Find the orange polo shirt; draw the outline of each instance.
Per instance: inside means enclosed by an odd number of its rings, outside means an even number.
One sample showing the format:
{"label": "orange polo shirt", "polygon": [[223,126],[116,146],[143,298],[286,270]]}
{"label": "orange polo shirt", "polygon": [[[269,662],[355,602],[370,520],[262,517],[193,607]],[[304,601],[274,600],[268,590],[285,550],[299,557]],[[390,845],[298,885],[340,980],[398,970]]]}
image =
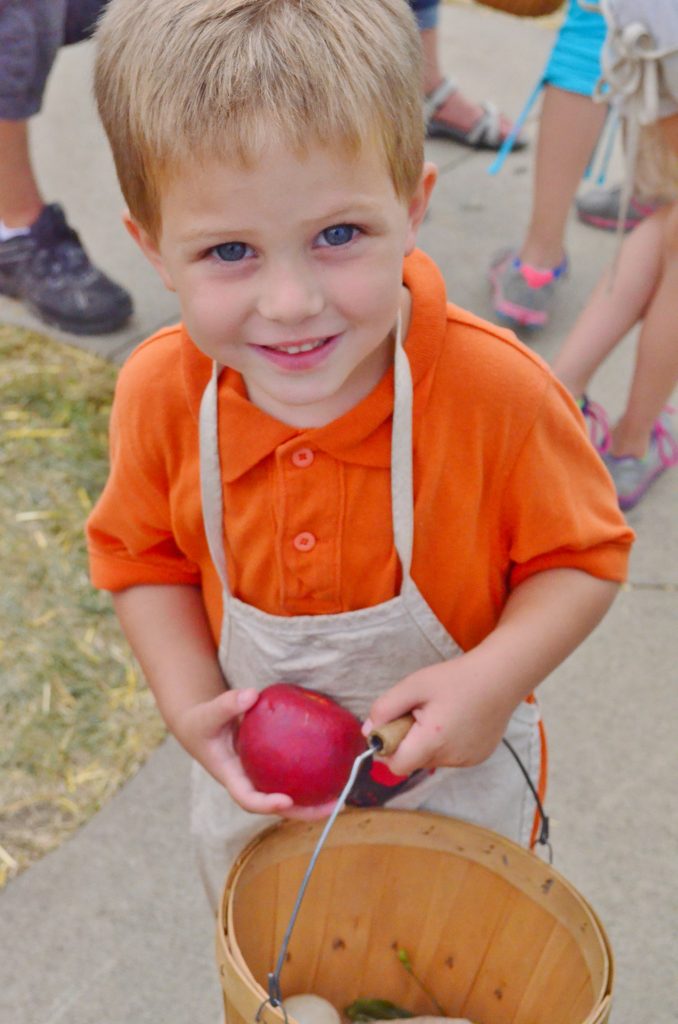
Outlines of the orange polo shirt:
{"label": "orange polo shirt", "polygon": [[[443,277],[428,257],[417,251],[405,261],[404,281],[412,296],[412,316],[405,346],[413,375],[415,527],[412,576],[434,612],[463,650],[473,647],[494,628],[511,589],[533,573],[556,567],[573,567],[610,580],[623,581],[633,535],[619,511],[610,478],[590,444],[580,411],[540,358],[511,335],[446,302]],[[250,403],[240,374],[225,369],[219,383],[219,438],[223,469],[225,542],[231,590],[241,600],[276,615],[334,613],[376,605],[399,592],[400,569],[393,543],[390,494],[390,448],[393,384],[392,368],[364,400],[338,420],[319,428],[300,430],[277,421]],[[213,634],[218,638],[222,612],[220,586],[209,555],[200,509],[198,407],[211,371],[211,361],[196,348],[181,325],[159,331],[132,354],[120,373],[111,420],[111,464],[109,480],[87,524],[93,585],[116,591],[138,584],[192,584],[201,586]]]}

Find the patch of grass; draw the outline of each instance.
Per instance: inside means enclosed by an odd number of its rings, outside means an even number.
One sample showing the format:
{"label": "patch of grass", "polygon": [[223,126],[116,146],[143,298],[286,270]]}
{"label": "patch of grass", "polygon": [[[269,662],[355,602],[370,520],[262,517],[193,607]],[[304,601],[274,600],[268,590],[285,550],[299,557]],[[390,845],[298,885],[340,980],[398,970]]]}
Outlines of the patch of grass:
{"label": "patch of grass", "polygon": [[3,574],[0,597],[0,884],[60,843],[95,812],[137,769],[164,736],[164,727],[113,615],[109,595],[94,591],[89,583],[83,522],[105,481],[107,470],[107,426],[117,369],[100,359],[28,331],[0,326],[0,562]]}

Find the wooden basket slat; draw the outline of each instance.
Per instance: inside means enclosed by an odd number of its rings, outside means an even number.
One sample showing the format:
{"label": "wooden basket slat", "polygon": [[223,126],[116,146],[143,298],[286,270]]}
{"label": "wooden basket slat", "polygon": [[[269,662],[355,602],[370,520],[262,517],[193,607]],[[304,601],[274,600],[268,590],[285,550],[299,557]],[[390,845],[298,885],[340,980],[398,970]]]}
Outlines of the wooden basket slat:
{"label": "wooden basket slat", "polygon": [[[446,1008],[452,1004],[459,1015],[467,1001],[475,983],[479,967],[488,952],[497,928],[512,895],[512,890],[505,880],[490,873],[478,864],[470,863],[464,888],[458,891],[457,897],[448,912],[447,933],[444,938],[437,959],[440,968],[438,974],[442,987],[441,1001]],[[428,972],[427,976],[432,983],[432,974]]]}
{"label": "wooden basket slat", "polygon": [[[520,1019],[537,1020],[544,1002],[544,990],[548,992],[550,1003],[552,1007],[550,1024],[566,1024],[577,1019],[577,1004],[592,1006],[595,1000],[590,976],[586,970],[581,971],[579,983],[573,987],[571,968],[575,952],[575,940],[564,927],[557,924],[542,952],[540,960],[535,966],[534,974],[528,981],[516,1014]],[[584,968],[585,964],[582,959],[579,964]]]}
{"label": "wooden basket slat", "polygon": [[[374,979],[378,977],[381,994],[395,993],[393,1001],[425,1014],[433,1012],[433,1007],[398,959],[398,950],[402,948],[417,961],[418,972],[424,975],[431,957],[439,942],[442,923],[438,912],[440,895],[446,880],[441,875],[446,875],[450,894],[455,884],[454,872],[445,871],[445,860],[437,856],[422,863],[420,852],[409,848],[403,860],[401,850],[392,847],[382,865],[378,894],[375,898],[371,941],[361,973],[359,994],[365,996],[374,991]],[[425,876],[425,885],[418,884],[421,875]]]}
{"label": "wooden basket slat", "polygon": [[[414,968],[426,987],[433,992],[449,1016],[456,1016],[459,1010],[459,997],[453,982],[457,968],[451,954],[447,952],[447,945],[458,929],[458,918],[455,908],[462,893],[467,885],[472,866],[458,858],[452,859],[436,852],[436,861],[425,865],[427,904],[424,917],[425,927],[412,931],[405,931],[400,942],[412,959]],[[421,1011],[428,1014],[435,1011],[430,1001],[424,998]],[[413,935],[417,938],[413,948],[411,940]],[[397,971],[400,965],[396,962],[393,969]],[[418,990],[415,995],[420,999],[422,993]]]}
{"label": "wooden basket slat", "polygon": [[247,914],[250,920],[249,931],[259,936],[259,941],[248,949],[246,957],[241,956],[238,942],[233,944],[234,952],[239,963],[257,977],[265,976],[276,954],[277,949],[275,932],[271,927],[271,915],[277,912],[279,890],[279,868],[259,874],[256,892],[245,886],[235,892],[233,904],[229,909],[228,931],[232,937],[236,934],[233,919],[234,914],[240,915]]}
{"label": "wooden basket slat", "polygon": [[[373,862],[370,880],[370,893],[373,909],[366,934],[360,963],[356,964],[351,954],[349,934],[341,937],[348,943],[342,954],[352,966],[353,990],[356,998],[378,996],[380,992],[393,992],[395,1002],[406,1001],[410,997],[409,980],[392,949],[390,957],[384,960],[382,950],[388,928],[388,917],[396,901],[400,907],[403,897],[408,897],[401,887],[394,891],[392,885],[393,870],[392,862],[396,852],[391,848],[374,847],[378,858]],[[375,992],[374,983],[375,977],[379,979],[379,991]]]}
{"label": "wooden basket slat", "polygon": [[[316,965],[311,980],[315,987],[311,990],[324,995],[334,1005],[343,1006],[346,990],[345,977],[351,977],[351,992],[355,991],[365,958],[369,949],[372,921],[370,898],[376,885],[380,883],[378,864],[383,858],[383,849],[369,848],[362,852],[358,846],[341,850],[334,850],[324,866],[324,871],[333,877],[337,898],[335,903],[336,911],[331,920],[325,917],[321,955]],[[303,924],[300,916],[298,942],[302,949],[308,945],[308,923],[319,916],[319,909],[322,905],[322,893],[309,889]]]}
{"label": "wooden basket slat", "polygon": [[606,997],[601,1001],[602,1005],[607,1005],[607,1015],[601,1016],[595,1010],[591,1011],[590,992],[590,988],[585,985],[583,985],[572,1005],[571,1014],[570,1018],[563,1018],[560,1024],[569,1024],[570,1020],[581,1021],[585,1024],[604,1024],[607,1020],[609,1015],[610,1007]]}
{"label": "wooden basket slat", "polygon": [[[535,963],[539,961],[554,931],[561,926],[537,904],[525,900],[520,892],[514,891],[504,908],[504,912],[492,936],[491,942],[480,964],[472,987],[462,1008],[464,1015],[472,1019],[482,1007],[492,1006],[492,1024],[512,1024],[522,1001],[522,996],[535,970]],[[530,935],[530,956],[526,958],[524,949],[516,941],[516,935]],[[581,958],[575,957],[574,967],[577,977],[586,976],[586,968]]]}

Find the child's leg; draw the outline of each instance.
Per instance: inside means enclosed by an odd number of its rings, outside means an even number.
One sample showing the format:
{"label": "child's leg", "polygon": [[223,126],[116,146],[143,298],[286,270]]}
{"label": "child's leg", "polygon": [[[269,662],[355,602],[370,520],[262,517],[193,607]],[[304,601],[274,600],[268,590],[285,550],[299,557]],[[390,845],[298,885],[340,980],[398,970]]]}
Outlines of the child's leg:
{"label": "child's leg", "polygon": [[676,297],[678,293],[678,203],[674,203],[667,211],[664,220],[664,256],[660,281],[647,310],[639,339],[634,372],[626,409],[613,431],[611,453],[616,456],[631,455],[639,458],[646,454],[653,426],[678,381],[678,334],[676,330]]}
{"label": "child's leg", "polygon": [[674,153],[678,155],[678,113],[661,119],[660,126],[665,144],[672,149]]}
{"label": "child's leg", "polygon": [[602,276],[552,364],[554,372],[576,398],[585,392],[592,376],[609,353],[621,340],[631,327],[643,317],[661,278],[663,240],[668,211],[661,210],[645,220],[624,240],[615,271],[608,269]]}
{"label": "child's leg", "polygon": [[531,218],[526,238],[519,254],[523,261],[534,266],[544,268],[557,266],[563,260],[565,227],[573,199],[603,126],[607,111],[605,106],[594,102],[590,97],[547,85],[545,89],[539,126]]}
{"label": "child's leg", "polygon": [[565,229],[572,201],[603,125],[606,109],[596,103],[588,96],[547,85],[544,91],[537,146],[530,225],[520,250],[506,249],[497,253],[490,266],[489,277],[492,288],[492,303],[496,314],[512,326],[542,328],[548,323],[558,284],[566,269],[564,242]]}
{"label": "child's leg", "polygon": [[[485,111],[482,105],[467,98],[460,89],[455,88],[435,111],[435,120],[448,124],[453,129],[457,129],[461,135],[470,132],[483,116]],[[429,28],[420,28],[420,36],[424,64],[423,71],[424,76],[423,85],[424,94],[427,98],[443,81],[445,77],[440,61],[438,28],[434,26]],[[498,148],[500,143],[511,132],[512,124],[504,114],[499,113],[497,122],[499,134],[497,144],[487,148]],[[515,148],[522,148],[523,143]]]}

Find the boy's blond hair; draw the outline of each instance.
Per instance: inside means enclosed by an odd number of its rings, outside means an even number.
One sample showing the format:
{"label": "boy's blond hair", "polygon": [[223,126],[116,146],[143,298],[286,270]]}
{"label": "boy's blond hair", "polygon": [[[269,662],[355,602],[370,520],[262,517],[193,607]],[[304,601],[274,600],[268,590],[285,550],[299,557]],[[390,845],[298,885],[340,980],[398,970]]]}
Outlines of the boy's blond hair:
{"label": "boy's blond hair", "polygon": [[122,190],[133,217],[153,236],[159,233],[161,187],[190,160],[236,159],[247,166],[270,138],[283,140],[301,153],[314,144],[338,146],[355,155],[366,145],[381,146],[397,195],[407,201],[416,188],[422,168],[424,134],[421,95],[421,47],[414,19],[406,0],[111,0],[97,32],[98,48],[95,72],[95,93],[100,114],[111,145]]}

